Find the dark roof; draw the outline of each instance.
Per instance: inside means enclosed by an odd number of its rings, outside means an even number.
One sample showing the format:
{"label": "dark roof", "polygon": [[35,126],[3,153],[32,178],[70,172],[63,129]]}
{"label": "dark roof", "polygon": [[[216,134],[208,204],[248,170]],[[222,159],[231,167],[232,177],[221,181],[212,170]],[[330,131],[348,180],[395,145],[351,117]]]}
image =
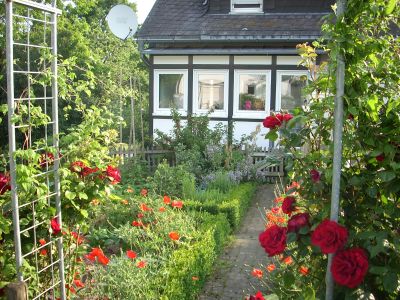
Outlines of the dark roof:
{"label": "dark roof", "polygon": [[[314,39],[320,36],[320,30],[322,22],[322,17],[327,14],[326,8],[322,8],[313,12],[304,12],[304,10],[297,12],[292,9],[287,10],[291,12],[283,13],[281,6],[278,12],[269,12],[261,14],[232,14],[226,13],[226,8],[221,5],[220,14],[216,10],[213,1],[210,6],[206,7],[201,4],[205,0],[157,0],[146,20],[137,34],[138,40],[157,41],[217,41],[274,40],[278,41],[293,40],[309,40]],[[229,1],[221,0],[221,3],[229,3]],[[332,2],[328,0],[323,2]]]}

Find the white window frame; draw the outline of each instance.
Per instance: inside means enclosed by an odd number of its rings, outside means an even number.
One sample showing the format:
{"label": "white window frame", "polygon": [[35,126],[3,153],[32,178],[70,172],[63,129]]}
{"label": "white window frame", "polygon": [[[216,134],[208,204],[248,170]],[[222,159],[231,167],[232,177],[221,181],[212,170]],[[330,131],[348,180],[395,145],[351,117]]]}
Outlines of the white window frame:
{"label": "white window frame", "polygon": [[153,95],[154,103],[153,116],[171,116],[171,108],[160,108],[159,105],[160,101],[159,97],[159,93],[160,75],[169,74],[179,74],[183,75],[184,84],[184,88],[183,109],[177,109],[177,112],[184,116],[188,115],[187,114],[188,102],[188,69],[155,69],[154,72],[154,82]]}
{"label": "white window frame", "polygon": [[[231,0],[231,13],[235,14],[236,13],[263,13],[263,0]],[[235,4],[257,4],[261,5],[257,8],[258,7],[252,8],[234,8]]]}
{"label": "white window frame", "polygon": [[214,110],[214,112],[210,113],[210,117],[228,117],[229,92],[229,70],[221,69],[214,70],[202,69],[197,69],[193,71],[193,113],[203,115],[209,113],[209,110],[205,109],[199,109],[199,75],[208,74],[213,74],[224,75],[224,110]]}
{"label": "white window frame", "polygon": [[[270,114],[271,89],[271,70],[244,70],[235,70],[234,75],[234,103],[233,116],[234,118],[257,119],[263,119]],[[239,109],[240,87],[240,75],[266,75],[266,88],[265,103],[265,107],[264,111],[260,111],[242,110]]]}
{"label": "white window frame", "polygon": [[277,112],[281,110],[281,99],[282,95],[281,90],[282,76],[287,75],[292,75],[299,76],[306,75],[309,79],[310,77],[310,73],[306,70],[277,70],[276,73],[276,102],[275,107]]}

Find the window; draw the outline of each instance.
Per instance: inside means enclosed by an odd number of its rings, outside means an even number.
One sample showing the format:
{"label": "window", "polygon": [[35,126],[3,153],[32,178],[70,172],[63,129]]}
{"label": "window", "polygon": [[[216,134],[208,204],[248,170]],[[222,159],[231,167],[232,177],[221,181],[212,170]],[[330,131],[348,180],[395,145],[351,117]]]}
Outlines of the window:
{"label": "window", "polygon": [[234,111],[234,117],[257,118],[264,118],[269,109],[270,97],[270,71],[261,71],[239,70],[235,70],[235,88]]}
{"label": "window", "polygon": [[302,89],[306,86],[308,79],[308,75],[306,71],[277,71],[277,97],[276,110],[292,110],[297,107],[304,105],[305,98],[302,94]]}
{"label": "window", "polygon": [[170,115],[171,108],[177,109],[179,113],[185,114],[187,109],[187,70],[154,70],[154,114],[159,115]]}
{"label": "window", "polygon": [[263,0],[231,0],[231,12],[234,13],[262,13],[263,11]]}
{"label": "window", "polygon": [[193,80],[194,80],[193,87],[193,108],[195,113],[206,113],[212,111],[211,116],[227,117],[228,95],[228,77],[229,75],[228,70],[195,70]]}

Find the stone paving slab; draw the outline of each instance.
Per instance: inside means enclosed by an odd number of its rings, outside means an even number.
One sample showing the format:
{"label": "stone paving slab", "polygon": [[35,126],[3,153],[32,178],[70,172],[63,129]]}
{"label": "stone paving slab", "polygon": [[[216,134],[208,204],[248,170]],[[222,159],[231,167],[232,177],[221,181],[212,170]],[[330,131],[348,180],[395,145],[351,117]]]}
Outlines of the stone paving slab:
{"label": "stone paving slab", "polygon": [[258,286],[258,280],[254,278],[250,274],[254,267],[258,268],[262,265],[268,265],[268,258],[266,254],[259,244],[258,240],[258,236],[265,226],[261,214],[264,207],[271,208],[274,197],[274,185],[264,185],[259,187],[251,206],[239,230],[235,235],[234,241],[228,246],[224,250],[216,264],[214,273],[208,280],[198,300],[226,300],[230,299],[241,300],[247,295],[255,293],[254,286]]}

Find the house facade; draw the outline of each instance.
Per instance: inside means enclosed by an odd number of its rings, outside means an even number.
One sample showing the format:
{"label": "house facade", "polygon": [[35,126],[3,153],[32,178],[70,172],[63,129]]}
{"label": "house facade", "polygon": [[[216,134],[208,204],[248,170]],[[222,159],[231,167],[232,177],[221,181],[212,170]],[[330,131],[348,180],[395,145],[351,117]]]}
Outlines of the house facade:
{"label": "house facade", "polygon": [[[175,108],[184,117],[190,114],[210,114],[210,127],[220,122],[225,125],[233,124],[231,135],[236,140],[255,131],[265,117],[274,111],[290,110],[305,103],[302,92],[307,80],[307,70],[298,66],[300,58],[297,54],[296,44],[310,42],[320,37],[321,19],[331,11],[332,0],[157,0],[149,15],[137,34],[141,55],[150,68],[150,130],[153,135],[156,129],[166,132],[172,131],[171,108]],[[257,146],[270,146],[269,141],[264,139],[267,129],[262,128],[257,137]]]}

